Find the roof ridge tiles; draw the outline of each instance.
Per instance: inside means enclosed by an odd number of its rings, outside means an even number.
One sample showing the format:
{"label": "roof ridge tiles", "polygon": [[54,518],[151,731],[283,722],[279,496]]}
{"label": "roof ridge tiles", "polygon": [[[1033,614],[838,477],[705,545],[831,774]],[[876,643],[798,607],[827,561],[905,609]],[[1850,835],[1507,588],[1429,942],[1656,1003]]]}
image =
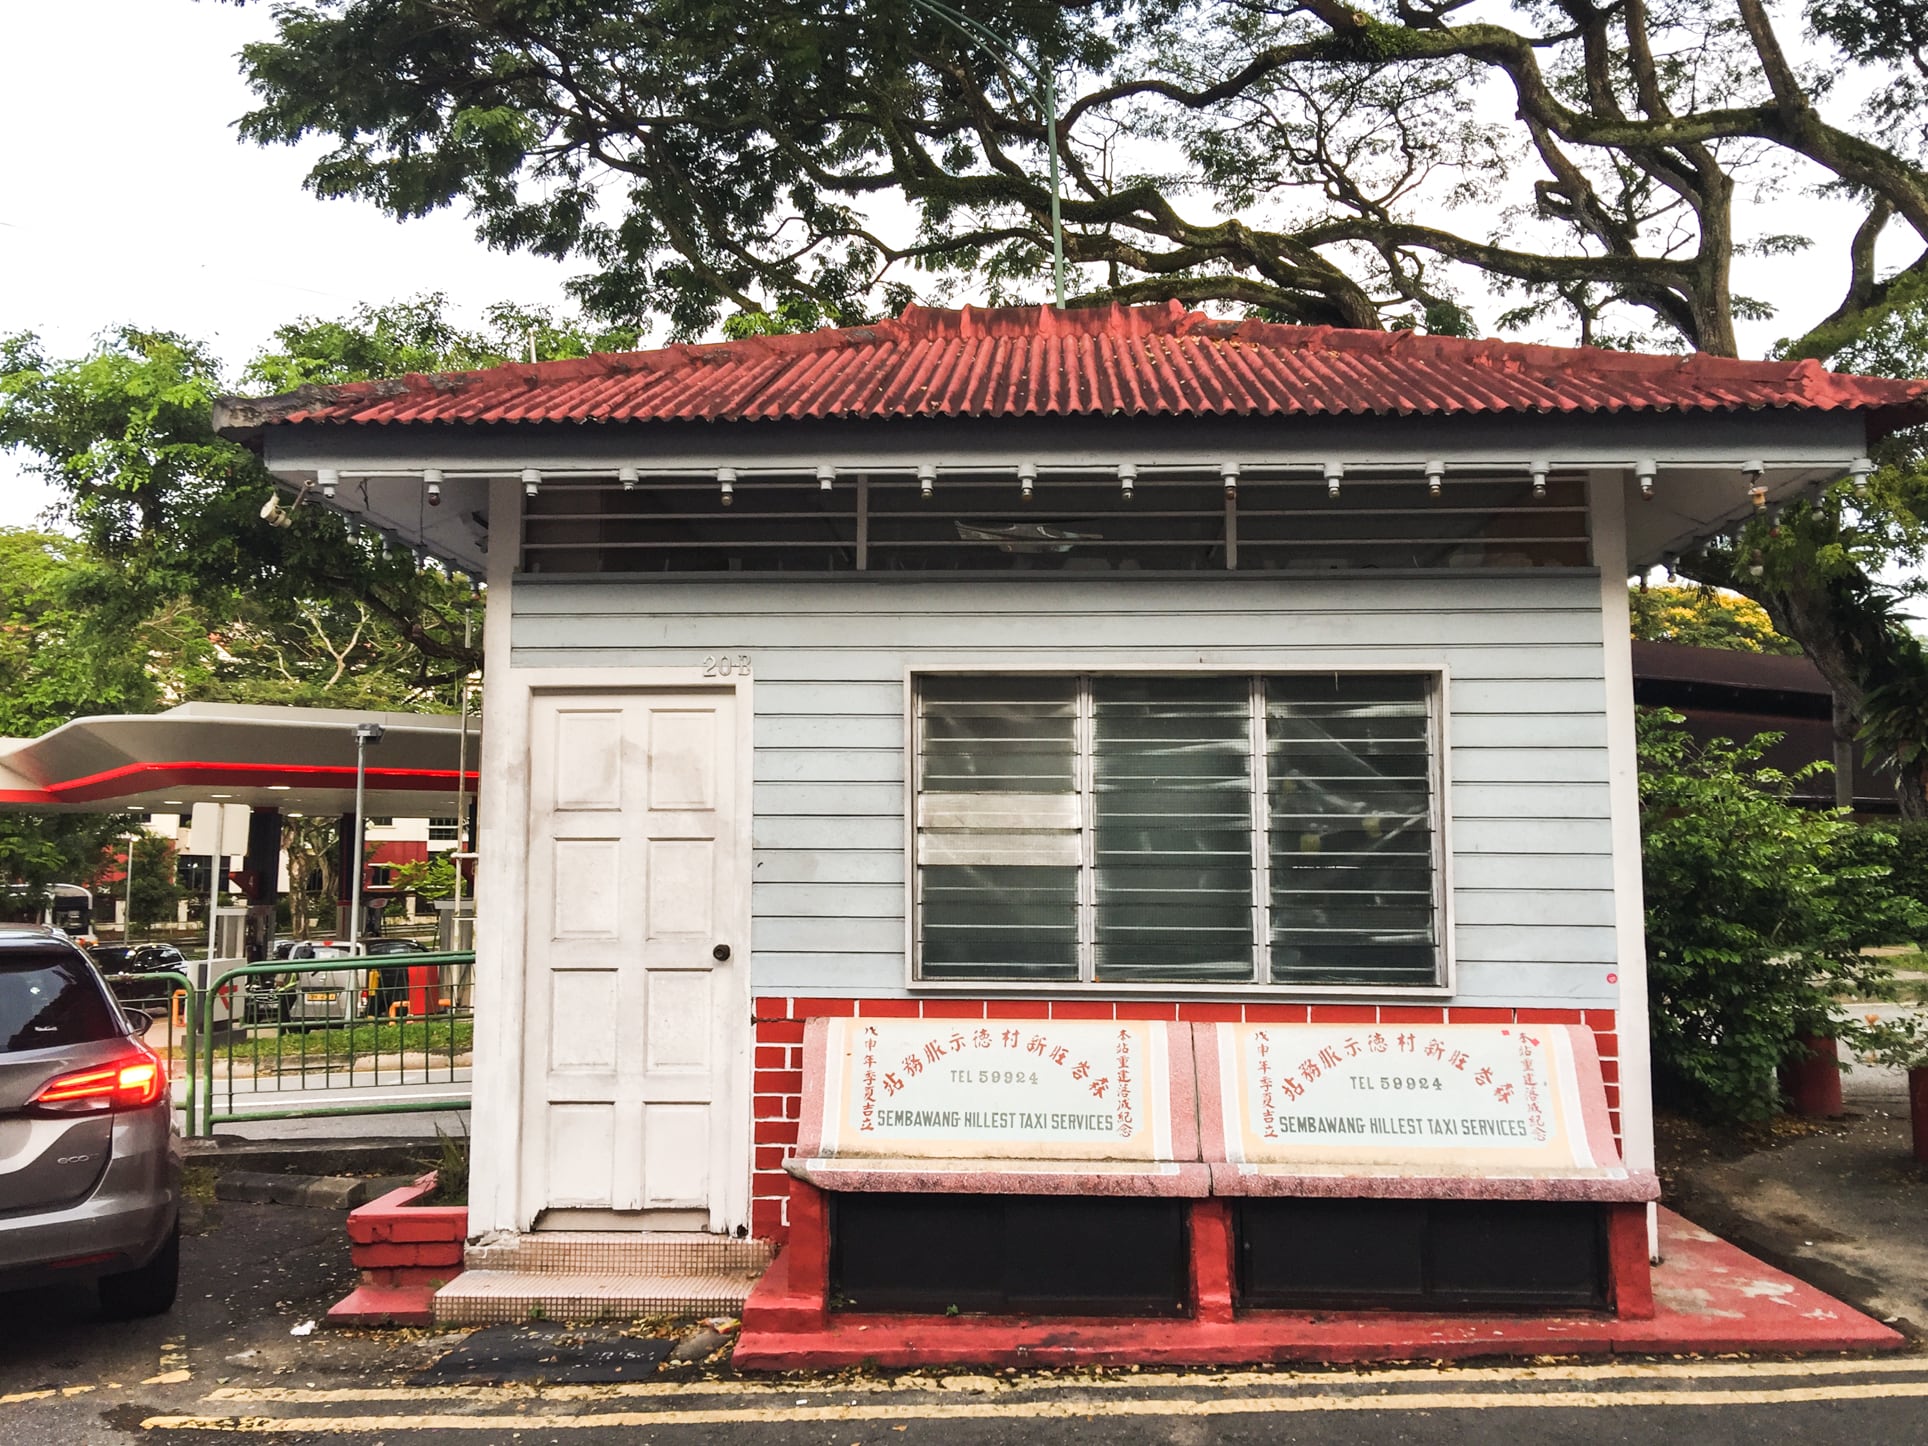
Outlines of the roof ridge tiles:
{"label": "roof ridge tiles", "polygon": [[220,424],[237,432],[287,421],[365,424],[800,419],[921,416],[1406,414],[1709,411],[1776,408],[1864,410],[1876,432],[1928,420],[1928,383],[1830,373],[1819,363],[1746,360],[1699,353],[1654,355],[1492,338],[1467,338],[1213,317],[1173,299],[1157,305],[907,307],[900,317],[857,327],[772,335],[301,389],[283,398],[223,398]]}

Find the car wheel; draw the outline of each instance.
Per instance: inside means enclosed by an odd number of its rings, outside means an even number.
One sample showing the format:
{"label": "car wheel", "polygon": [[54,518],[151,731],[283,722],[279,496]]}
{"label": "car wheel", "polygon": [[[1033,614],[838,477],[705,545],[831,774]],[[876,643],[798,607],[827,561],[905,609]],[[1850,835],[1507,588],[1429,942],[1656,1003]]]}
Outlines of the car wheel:
{"label": "car wheel", "polygon": [[110,1319],[131,1319],[162,1314],[170,1310],[175,1302],[178,1287],[180,1248],[180,1228],[178,1220],[162,1247],[146,1265],[132,1271],[101,1277],[97,1283],[101,1314]]}

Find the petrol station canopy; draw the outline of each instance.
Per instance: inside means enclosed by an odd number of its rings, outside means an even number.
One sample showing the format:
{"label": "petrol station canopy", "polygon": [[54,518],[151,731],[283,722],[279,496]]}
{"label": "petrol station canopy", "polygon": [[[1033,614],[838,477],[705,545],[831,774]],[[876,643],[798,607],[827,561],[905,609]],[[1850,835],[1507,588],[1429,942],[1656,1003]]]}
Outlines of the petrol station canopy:
{"label": "petrol station canopy", "polygon": [[[187,702],[160,714],[81,717],[34,739],[0,739],[0,810],[40,812],[187,812],[198,802],[236,803],[294,814],[341,814],[353,811],[356,782],[356,726],[370,721],[383,727],[382,739],[366,749],[364,813],[379,816],[444,816],[457,814],[457,782],[463,751],[464,719],[455,715]],[[462,793],[475,797],[480,740],[479,718],[467,720],[467,770]]]}

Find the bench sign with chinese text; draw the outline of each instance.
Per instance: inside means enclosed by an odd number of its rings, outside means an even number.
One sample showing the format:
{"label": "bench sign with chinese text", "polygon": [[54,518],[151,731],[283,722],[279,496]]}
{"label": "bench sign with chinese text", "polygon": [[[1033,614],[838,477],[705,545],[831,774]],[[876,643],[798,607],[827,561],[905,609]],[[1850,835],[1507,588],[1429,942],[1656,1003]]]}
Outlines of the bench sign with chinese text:
{"label": "bench sign with chinese text", "polygon": [[1190,1040],[1159,1021],[904,1020],[900,1019],[830,1019],[822,1056],[821,1154],[825,1156],[1158,1161],[1170,1157],[1171,1130],[1169,1078],[1173,1045],[1188,1053]]}
{"label": "bench sign with chinese text", "polygon": [[1608,1139],[1607,1158],[1600,1158],[1604,1111],[1590,1035],[1560,1026],[1379,1024],[1307,1025],[1222,1024],[1200,1032],[1201,1086],[1216,1096],[1207,1105],[1230,1163],[1263,1166],[1354,1166],[1449,1174],[1617,1168]]}

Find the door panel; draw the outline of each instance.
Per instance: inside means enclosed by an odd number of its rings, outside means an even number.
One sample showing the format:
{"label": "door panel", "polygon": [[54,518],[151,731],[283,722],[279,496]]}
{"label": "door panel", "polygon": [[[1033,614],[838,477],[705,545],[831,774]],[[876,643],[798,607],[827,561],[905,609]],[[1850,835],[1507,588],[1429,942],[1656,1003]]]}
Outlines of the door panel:
{"label": "door panel", "polygon": [[622,1212],[622,1223],[651,1226],[650,1210],[704,1211],[713,1229],[728,1229],[724,1183],[749,1169],[734,1118],[748,1103],[737,1099],[734,1073],[742,1052],[739,963],[714,958],[717,945],[742,946],[731,934],[739,888],[738,749],[734,693],[638,692],[532,695],[528,973],[530,1068],[524,1186],[532,1219],[544,1210]]}

